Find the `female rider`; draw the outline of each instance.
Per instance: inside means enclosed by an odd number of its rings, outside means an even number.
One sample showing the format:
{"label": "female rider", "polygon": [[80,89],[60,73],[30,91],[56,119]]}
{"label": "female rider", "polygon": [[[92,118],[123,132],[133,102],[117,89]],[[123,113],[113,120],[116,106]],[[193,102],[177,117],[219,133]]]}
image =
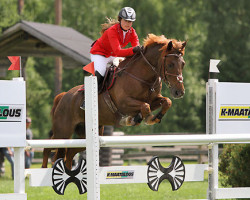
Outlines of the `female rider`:
{"label": "female rider", "polygon": [[[118,17],[118,22],[111,26],[106,29],[102,29],[102,36],[93,43],[90,52],[91,57],[91,61],[94,62],[95,74],[97,76],[98,86],[102,84],[106,70],[106,66],[108,62],[112,62],[115,57],[125,57],[130,56],[141,51],[141,47],[139,45],[139,40],[135,30],[132,26],[133,23],[136,19],[136,14],[133,8],[129,7],[125,7],[120,10]],[[122,49],[129,43],[133,46],[130,48]],[[85,108],[85,103],[84,101],[80,108],[84,110]]]}

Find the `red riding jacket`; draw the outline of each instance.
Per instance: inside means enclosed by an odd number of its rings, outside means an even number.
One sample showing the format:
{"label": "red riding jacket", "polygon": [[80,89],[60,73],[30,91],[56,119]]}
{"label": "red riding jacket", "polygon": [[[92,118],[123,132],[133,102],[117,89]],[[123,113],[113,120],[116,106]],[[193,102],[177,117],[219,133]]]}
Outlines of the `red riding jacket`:
{"label": "red riding jacket", "polygon": [[[133,55],[133,47],[138,46],[139,44],[139,40],[135,30],[131,27],[126,34],[124,41],[123,40],[123,32],[121,28],[119,23],[112,26],[105,31],[101,37],[97,40],[96,41],[90,51],[91,54],[97,54],[102,55],[106,57],[114,56],[115,57],[124,57]],[[131,48],[123,49],[122,48],[126,46],[129,42],[130,42],[132,46]]]}

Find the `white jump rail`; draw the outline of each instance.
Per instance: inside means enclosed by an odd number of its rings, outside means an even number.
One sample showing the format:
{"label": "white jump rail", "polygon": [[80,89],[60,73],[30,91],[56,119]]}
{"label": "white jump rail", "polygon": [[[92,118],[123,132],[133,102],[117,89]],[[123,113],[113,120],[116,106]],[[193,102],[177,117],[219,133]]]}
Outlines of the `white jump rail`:
{"label": "white jump rail", "polygon": [[[142,146],[157,146],[180,145],[198,145],[196,144],[203,145],[201,144],[208,145],[211,143],[242,143],[250,142],[250,134],[240,134],[234,135],[230,134],[212,135],[193,134],[191,135],[158,135],[124,136],[99,136],[100,147],[134,147],[139,145]],[[64,148],[68,147],[75,148],[86,147],[86,139],[79,139],[63,140],[57,139],[52,142],[49,140],[27,140],[27,147],[38,148]]]}

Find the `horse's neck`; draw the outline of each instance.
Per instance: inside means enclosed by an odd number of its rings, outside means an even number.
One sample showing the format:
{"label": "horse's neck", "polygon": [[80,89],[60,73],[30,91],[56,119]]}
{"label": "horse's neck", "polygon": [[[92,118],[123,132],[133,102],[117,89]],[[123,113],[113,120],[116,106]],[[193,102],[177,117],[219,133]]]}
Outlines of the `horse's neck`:
{"label": "horse's neck", "polygon": [[[158,77],[158,75],[155,71],[156,69],[157,73],[160,69],[157,69],[161,66],[159,64],[160,54],[157,47],[157,49],[156,50],[156,48],[154,49],[148,49],[144,56],[146,57],[144,59],[141,55],[133,64],[133,65],[129,71],[146,81],[152,82],[153,81]],[[155,51],[152,51],[153,50]],[[157,51],[159,52],[156,52]],[[155,69],[152,69],[153,68]]]}

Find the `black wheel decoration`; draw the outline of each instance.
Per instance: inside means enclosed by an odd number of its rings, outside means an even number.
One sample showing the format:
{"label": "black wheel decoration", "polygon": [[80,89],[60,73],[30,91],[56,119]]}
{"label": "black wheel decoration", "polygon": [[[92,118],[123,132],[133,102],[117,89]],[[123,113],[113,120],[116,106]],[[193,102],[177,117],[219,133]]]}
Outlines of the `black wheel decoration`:
{"label": "black wheel decoration", "polygon": [[[148,163],[148,168],[147,172],[148,184],[149,188],[154,191],[158,191],[159,186],[163,180],[167,179],[170,183],[173,191],[178,190],[182,185],[184,181],[185,177],[185,167],[182,161],[179,157],[173,157],[172,161],[168,168],[164,168],[161,164],[158,157],[154,156]],[[53,185],[52,187],[57,194],[63,195],[66,188],[68,184],[72,182],[76,184],[79,190],[79,194],[83,194],[87,192],[87,179],[86,160],[81,160],[78,165],[77,168],[71,171],[66,168],[65,164],[62,159],[58,159],[55,163],[53,167],[52,174],[52,181]]]}
{"label": "black wheel decoration", "polygon": [[74,183],[77,185],[80,194],[83,194],[87,192],[87,175],[86,164],[86,160],[80,160],[78,165],[75,169],[71,171],[67,169],[63,160],[64,159],[58,159],[55,163],[53,167],[52,174],[52,182],[53,186],[52,187],[57,194],[62,195],[64,194],[65,189],[69,183],[73,182]]}
{"label": "black wheel decoration", "polygon": [[161,182],[165,179],[166,179],[170,182],[173,191],[178,190],[182,185],[184,181],[185,177],[185,167],[182,161],[179,157],[173,157],[172,161],[168,168],[164,168],[160,163],[159,161],[159,157],[155,156],[148,163],[148,185],[150,189],[154,191],[158,191],[159,186]]}

